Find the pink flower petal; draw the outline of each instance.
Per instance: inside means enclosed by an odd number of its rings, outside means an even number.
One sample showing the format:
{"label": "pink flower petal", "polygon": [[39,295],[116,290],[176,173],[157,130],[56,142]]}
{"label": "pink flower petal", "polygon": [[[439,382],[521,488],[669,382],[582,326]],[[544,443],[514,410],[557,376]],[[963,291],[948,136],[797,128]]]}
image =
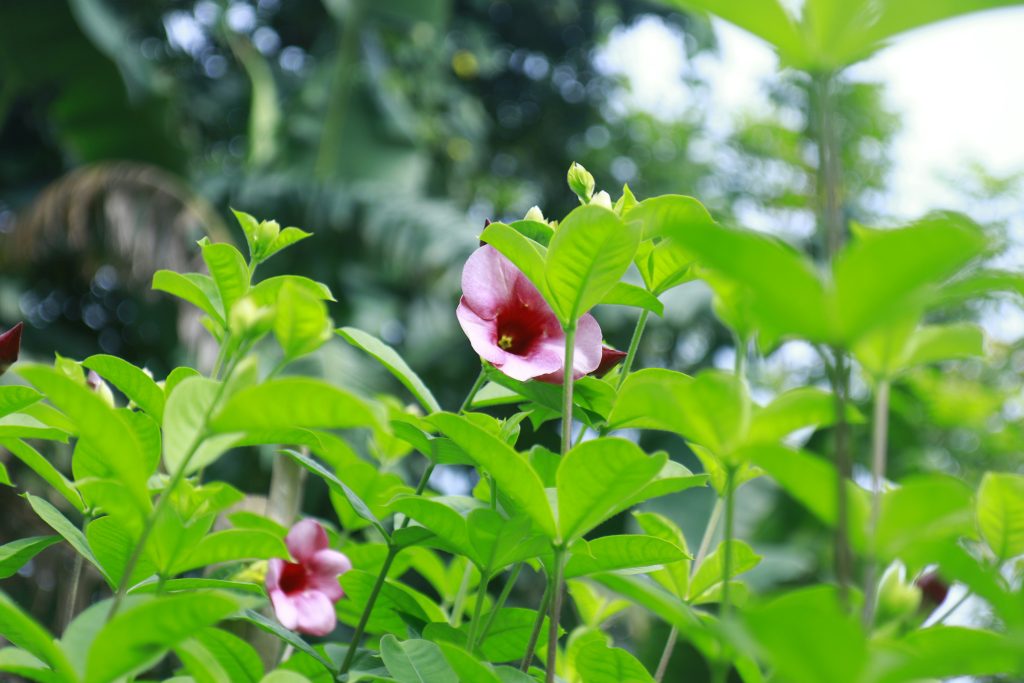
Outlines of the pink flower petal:
{"label": "pink flower petal", "polygon": [[462,287],[465,304],[481,317],[485,319],[493,319],[513,296],[520,280],[525,280],[525,276],[505,257],[492,246],[484,245],[473,252],[465,264],[462,275]]}
{"label": "pink flower petal", "polygon": [[293,526],[286,536],[286,545],[293,558],[303,564],[307,563],[317,551],[327,548],[329,543],[325,530],[316,520],[306,518],[300,521]]}
{"label": "pink flower petal", "polygon": [[514,379],[525,381],[543,376],[550,373],[561,373],[564,361],[564,336],[560,335],[556,337],[548,337],[538,342],[526,357],[508,354],[505,362],[501,365],[496,365],[502,372]]}
{"label": "pink flower petal", "polygon": [[334,550],[326,549],[317,552],[310,561],[309,568],[311,572],[309,584],[311,588],[321,591],[331,600],[335,602],[343,597],[344,593],[338,581],[340,575],[344,574],[352,568],[350,560],[343,554]]}
{"label": "pink flower petal", "polygon": [[456,311],[457,318],[464,332],[469,339],[474,351],[486,360],[497,365],[503,363],[508,354],[497,345],[497,328],[494,320],[485,320],[475,313],[466,303],[463,297]]}
{"label": "pink flower petal", "polygon": [[[602,353],[602,333],[599,325],[592,315],[586,314],[578,322],[576,335],[574,341],[573,366],[573,379],[578,379],[596,370],[601,361]],[[556,371],[537,376],[537,380],[555,384],[562,384],[564,380],[564,337],[559,340],[558,353],[560,362],[559,367]]]}
{"label": "pink flower petal", "polygon": [[332,601],[323,593],[317,590],[307,590],[291,598],[291,602],[297,613],[297,625],[293,628],[300,632],[312,635],[321,636],[329,634],[335,628],[337,620]]}
{"label": "pink flower petal", "polygon": [[275,558],[268,560],[268,567],[265,582],[266,590],[270,591],[279,589],[280,577],[284,567],[285,563],[284,559]]}
{"label": "pink flower petal", "polygon": [[293,598],[288,596],[282,590],[269,590],[269,596],[275,612],[275,615],[283,627],[293,630],[299,625],[299,614]]}

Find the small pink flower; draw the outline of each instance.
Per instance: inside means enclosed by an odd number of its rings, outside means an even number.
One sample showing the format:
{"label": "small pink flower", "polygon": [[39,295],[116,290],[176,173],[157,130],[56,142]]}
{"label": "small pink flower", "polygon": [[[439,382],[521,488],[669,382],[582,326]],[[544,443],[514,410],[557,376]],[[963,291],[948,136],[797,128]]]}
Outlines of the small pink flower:
{"label": "small pink flower", "polygon": [[[555,314],[536,288],[515,265],[490,245],[484,245],[476,250],[466,262],[462,276],[463,295],[456,312],[460,323],[474,350],[482,357],[511,378],[523,381],[535,378],[561,384],[563,377],[565,336]],[[596,370],[602,359],[602,335],[599,323],[589,314],[584,314],[577,323],[573,361],[573,377],[578,378]]]}
{"label": "small pink flower", "polygon": [[285,627],[303,633],[320,636],[328,634],[337,626],[334,603],[343,597],[344,593],[338,581],[339,576],[353,568],[345,554],[328,548],[328,538],[322,526],[313,519],[305,519],[295,524],[286,536],[286,546],[297,563],[276,558],[269,560],[266,587],[278,620]]}
{"label": "small pink flower", "polygon": [[21,339],[23,327],[23,323],[19,322],[16,325],[0,335],[0,375],[3,375],[6,370],[18,360],[20,349]]}

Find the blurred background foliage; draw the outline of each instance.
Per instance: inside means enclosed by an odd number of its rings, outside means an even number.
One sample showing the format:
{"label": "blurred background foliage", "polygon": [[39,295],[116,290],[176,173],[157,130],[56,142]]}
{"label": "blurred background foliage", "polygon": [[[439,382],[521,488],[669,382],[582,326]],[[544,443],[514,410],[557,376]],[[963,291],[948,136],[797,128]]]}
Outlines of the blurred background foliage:
{"label": "blurred background foliage", "polygon": [[[456,407],[477,374],[477,361],[454,320],[461,266],[486,218],[515,219],[536,203],[549,218],[565,214],[576,201],[565,185],[565,170],[576,159],[616,198],[624,182],[640,197],[669,192],[696,195],[719,220],[771,230],[818,256],[824,251],[813,210],[818,175],[814,91],[806,77],[787,71],[768,83],[769,109],[732,113],[727,126],[707,104],[713,84],[691,68],[680,74],[690,98],[682,110],[668,115],[630,104],[630,82],[599,58],[616,34],[640,21],[659,21],[677,36],[688,59],[715,56],[716,42],[709,20],[641,0],[373,0],[5,0],[0,6],[0,329],[25,318],[25,356],[46,360],[54,351],[78,359],[97,352],[120,354],[162,377],[175,365],[206,363],[200,326],[167,298],[148,291],[157,268],[197,269],[197,238],[240,241],[229,206],[317,233],[271,263],[271,272],[299,272],[329,284],[339,301],[331,310],[336,323],[362,327],[396,346],[448,407]],[[983,468],[1007,469],[1020,452],[1024,407],[1019,394],[1024,347],[990,344],[992,363],[960,363],[909,375],[894,388],[892,442],[894,479],[930,469],[974,477]],[[839,86],[839,131],[844,169],[843,211],[850,222],[886,223],[884,193],[900,114],[887,108],[881,84],[843,79]],[[767,557],[752,580],[762,587],[804,581],[829,571],[827,532],[769,484],[753,483],[740,496],[739,533]],[[708,291],[695,283],[669,293],[664,319],[652,322],[641,346],[638,366],[669,366],[690,372],[709,365],[732,367],[732,340],[710,311]],[[1022,177],[993,178],[981,167],[950,179],[951,197],[972,210],[1008,248],[1007,221],[1021,206]],[[751,366],[753,383],[762,394],[823,379],[811,347],[790,343]],[[371,393],[396,388],[384,374],[338,342],[316,356],[325,375]],[[41,615],[54,614],[64,558],[53,552],[38,557],[32,577],[22,577],[23,600]],[[658,502],[697,541],[713,497],[690,492]],[[221,474],[249,492],[265,491],[270,474],[267,453],[259,466],[228,457]],[[665,637],[660,626],[637,617],[621,624],[652,669]],[[0,535],[7,539],[38,523],[11,491],[0,492]],[[609,343],[627,345],[636,314],[611,308],[597,313]],[[663,438],[644,445],[666,448],[690,467],[700,467],[678,440]],[[946,311],[949,318],[983,319],[1005,303]],[[680,646],[672,667],[692,667],[699,657]],[[309,511],[331,516],[327,497],[316,490]],[[823,451],[830,436],[810,435],[810,448]]]}

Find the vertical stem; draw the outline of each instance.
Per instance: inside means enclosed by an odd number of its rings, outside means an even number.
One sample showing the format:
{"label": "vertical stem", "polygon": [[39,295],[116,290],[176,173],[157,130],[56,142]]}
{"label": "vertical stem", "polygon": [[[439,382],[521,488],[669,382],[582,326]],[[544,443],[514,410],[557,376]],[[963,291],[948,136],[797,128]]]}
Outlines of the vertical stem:
{"label": "vertical stem", "polygon": [[387,554],[380,572],[372,589],[367,603],[363,610],[351,640],[345,657],[339,670],[339,675],[346,673],[350,668],[370,617],[377,598],[385,582],[388,571],[399,551],[397,547],[389,545]]}
{"label": "vertical stem", "polygon": [[72,574],[70,581],[66,603],[62,620],[62,626],[61,631],[63,632],[71,622],[74,616],[77,603],[77,599],[83,566],[83,556],[76,551]]}
{"label": "vertical stem", "polygon": [[[887,379],[880,379],[876,385],[872,427],[872,497],[868,535],[872,542],[876,535],[880,517],[884,482],[886,470],[890,383]],[[863,624],[868,628],[873,622],[876,598],[878,561],[873,549],[866,563],[864,585],[865,597],[863,613]]]}
{"label": "vertical stem", "polygon": [[485,623],[482,631],[478,636],[478,642],[484,642],[497,614],[502,608],[507,600],[516,582],[524,564],[525,563],[521,562],[516,564],[506,582]]}
{"label": "vertical stem", "polygon": [[554,553],[554,574],[551,581],[552,599],[549,627],[545,683],[554,683],[556,671],[560,618],[562,609],[563,579],[565,552],[563,548],[557,547]]}
{"label": "vertical stem", "polygon": [[479,635],[479,629],[482,612],[482,608],[490,577],[482,574],[478,587],[475,606],[470,625],[470,631],[467,640],[469,652],[473,652]]}
{"label": "vertical stem", "polygon": [[730,595],[730,578],[732,570],[732,544],[734,532],[734,487],[736,467],[732,465],[726,465],[726,482],[724,496],[724,505],[723,564],[723,578],[721,618],[723,622],[727,620],[731,612]]}
{"label": "vertical stem", "polygon": [[525,655],[519,669],[524,673],[528,671],[533,659],[540,632],[541,631],[551,595],[551,583],[549,580],[537,610],[537,615],[531,633]]}
{"label": "vertical stem", "polygon": [[849,535],[848,493],[846,484],[852,474],[852,467],[848,443],[849,439],[846,412],[847,369],[843,352],[833,347],[834,367],[832,380],[836,416],[835,421],[835,456],[837,477],[836,482],[837,487],[836,492],[837,510],[835,536],[835,569],[839,590],[840,601],[844,606],[848,604],[848,596],[851,573],[852,557]]}
{"label": "vertical stem", "polygon": [[573,368],[574,356],[574,343],[576,328],[574,326],[565,330],[565,342],[563,388],[563,409],[561,451],[563,457],[570,449],[572,444],[573,400],[574,378]]}
{"label": "vertical stem", "polygon": [[643,309],[640,314],[629,345],[625,359],[624,359],[617,385],[617,389],[621,389],[626,377],[629,373],[636,356],[641,338],[644,331],[649,314],[648,309]]}
{"label": "vertical stem", "polygon": [[455,599],[449,621],[452,627],[457,628],[461,625],[465,602],[467,596],[472,573],[473,565],[467,561],[462,580]]}
{"label": "vertical stem", "polygon": [[478,376],[460,407],[458,411],[460,414],[465,412],[471,405],[473,400],[478,392],[483,386],[486,380],[486,370],[482,368]]}

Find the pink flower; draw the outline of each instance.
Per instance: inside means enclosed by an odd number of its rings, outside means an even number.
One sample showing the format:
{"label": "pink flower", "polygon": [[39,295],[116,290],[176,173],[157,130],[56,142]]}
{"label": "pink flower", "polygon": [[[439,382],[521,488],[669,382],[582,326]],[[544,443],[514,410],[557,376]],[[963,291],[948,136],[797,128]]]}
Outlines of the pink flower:
{"label": "pink flower", "polygon": [[0,375],[3,375],[6,370],[18,360],[20,348],[23,323],[19,322],[16,325],[0,335]]}
{"label": "pink flower", "polygon": [[[511,378],[523,381],[535,378],[560,384],[563,379],[565,335],[555,314],[536,288],[515,265],[490,245],[484,245],[476,250],[466,262],[462,276],[463,296],[455,313],[474,350],[482,357]],[[601,329],[594,317],[586,313],[577,323],[573,361],[573,377],[578,378],[596,370],[602,359]]]}
{"label": "pink flower", "polygon": [[334,603],[343,597],[344,593],[338,581],[338,577],[352,568],[351,562],[344,554],[328,548],[328,538],[322,526],[313,519],[305,519],[295,524],[286,536],[286,546],[297,563],[276,558],[269,560],[266,586],[278,620],[285,627],[302,633],[321,636],[330,633],[336,626]]}

